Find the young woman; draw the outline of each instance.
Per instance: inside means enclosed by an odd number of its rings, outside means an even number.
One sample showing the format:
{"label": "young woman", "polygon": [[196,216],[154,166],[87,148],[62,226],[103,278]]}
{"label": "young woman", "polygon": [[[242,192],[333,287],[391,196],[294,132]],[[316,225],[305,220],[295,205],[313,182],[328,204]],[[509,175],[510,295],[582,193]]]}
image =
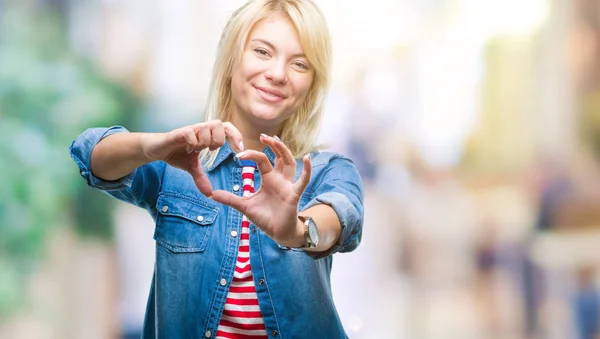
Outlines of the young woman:
{"label": "young woman", "polygon": [[323,16],[311,0],[257,0],[248,2],[233,14],[223,32],[217,52],[205,122],[179,128],[166,133],[130,133],[121,126],[88,129],[72,143],[71,154],[88,184],[116,198],[146,209],[155,220],[156,264],[147,308],[143,338],[347,338],[332,300],[330,281],[333,253],[353,251],[360,243],[363,217],[363,191],[361,179],[353,163],[339,154],[316,151],[315,142],[322,115],[330,68],[330,40]]}

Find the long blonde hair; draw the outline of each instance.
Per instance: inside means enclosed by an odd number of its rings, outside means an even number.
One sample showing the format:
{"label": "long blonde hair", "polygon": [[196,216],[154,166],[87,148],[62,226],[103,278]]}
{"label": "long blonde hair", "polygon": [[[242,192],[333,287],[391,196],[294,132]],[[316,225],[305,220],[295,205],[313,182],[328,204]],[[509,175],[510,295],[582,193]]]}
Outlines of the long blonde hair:
{"label": "long blonde hair", "polygon": [[[302,157],[310,152],[317,150],[316,142],[323,113],[325,97],[328,89],[330,75],[331,47],[329,32],[323,15],[314,2],[310,0],[250,0],[232,14],[223,31],[216,53],[210,89],[205,115],[206,121],[217,119],[230,122],[232,101],[231,86],[232,69],[235,63],[239,61],[244,50],[250,32],[257,23],[275,13],[283,14],[288,17],[297,30],[301,44],[307,59],[314,71],[314,78],[306,98],[297,112],[284,121],[280,137],[296,158]],[[219,150],[211,151],[205,149],[200,156],[205,164],[212,165]]]}

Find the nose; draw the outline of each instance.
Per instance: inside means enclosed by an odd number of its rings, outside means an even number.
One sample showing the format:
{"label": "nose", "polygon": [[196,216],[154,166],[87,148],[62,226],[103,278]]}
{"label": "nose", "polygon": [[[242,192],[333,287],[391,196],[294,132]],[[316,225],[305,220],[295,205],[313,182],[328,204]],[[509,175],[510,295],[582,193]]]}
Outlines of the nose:
{"label": "nose", "polygon": [[270,64],[268,68],[265,73],[266,78],[271,81],[276,83],[283,84],[287,83],[287,65],[285,61],[286,60],[274,59]]}

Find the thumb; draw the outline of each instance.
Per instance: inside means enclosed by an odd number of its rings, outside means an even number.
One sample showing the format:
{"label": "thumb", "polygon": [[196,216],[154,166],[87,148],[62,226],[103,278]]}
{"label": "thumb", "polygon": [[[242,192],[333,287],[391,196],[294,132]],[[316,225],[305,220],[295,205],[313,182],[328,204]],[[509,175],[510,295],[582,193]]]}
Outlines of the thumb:
{"label": "thumb", "polygon": [[197,154],[192,154],[196,160],[193,160],[191,165],[188,171],[192,177],[196,186],[202,194],[210,198],[213,192],[212,186],[206,174],[202,169]]}
{"label": "thumb", "polygon": [[246,206],[245,199],[230,192],[223,190],[217,190],[212,193],[212,199],[218,202],[231,207],[237,210],[241,213],[245,215],[246,210]]}

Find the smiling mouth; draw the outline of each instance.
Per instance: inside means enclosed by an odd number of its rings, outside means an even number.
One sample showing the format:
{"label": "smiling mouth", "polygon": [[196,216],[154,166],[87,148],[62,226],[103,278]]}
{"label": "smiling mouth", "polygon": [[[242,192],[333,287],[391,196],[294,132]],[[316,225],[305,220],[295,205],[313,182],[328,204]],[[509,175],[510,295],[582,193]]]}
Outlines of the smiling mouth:
{"label": "smiling mouth", "polygon": [[282,101],[285,97],[285,96],[275,91],[272,91],[268,89],[256,86],[254,86],[258,93],[260,98],[264,100],[265,101],[273,103]]}

